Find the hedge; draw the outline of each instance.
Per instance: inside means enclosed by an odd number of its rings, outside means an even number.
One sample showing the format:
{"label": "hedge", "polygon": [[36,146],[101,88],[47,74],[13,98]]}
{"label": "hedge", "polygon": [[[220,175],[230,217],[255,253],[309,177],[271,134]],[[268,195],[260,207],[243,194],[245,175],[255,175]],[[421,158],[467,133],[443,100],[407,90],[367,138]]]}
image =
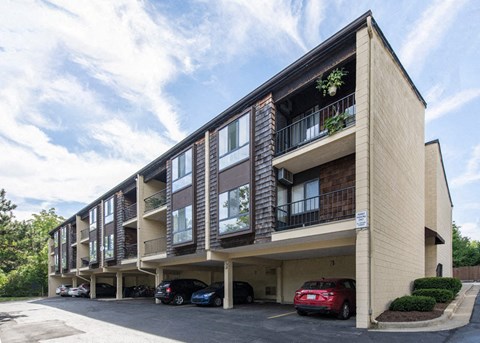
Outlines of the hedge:
{"label": "hedge", "polygon": [[424,289],[445,289],[449,290],[453,292],[453,296],[456,296],[460,290],[462,286],[460,279],[449,277],[428,277],[424,278],[416,279],[414,282],[413,290]]}
{"label": "hedge", "polygon": [[426,296],[405,296],[395,299],[390,305],[389,310],[394,311],[416,311],[427,312],[432,311],[436,303],[435,298]]}
{"label": "hedge", "polygon": [[415,296],[424,296],[433,297],[436,301],[438,303],[445,303],[451,301],[453,298],[453,293],[451,290],[443,289],[420,289],[413,291],[412,295]]}

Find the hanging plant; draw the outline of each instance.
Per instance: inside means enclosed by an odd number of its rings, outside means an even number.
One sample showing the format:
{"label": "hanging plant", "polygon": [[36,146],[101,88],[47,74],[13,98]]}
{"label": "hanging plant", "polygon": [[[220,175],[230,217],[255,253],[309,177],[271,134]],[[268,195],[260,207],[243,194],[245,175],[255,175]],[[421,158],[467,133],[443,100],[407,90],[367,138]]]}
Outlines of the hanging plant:
{"label": "hanging plant", "polygon": [[340,130],[346,126],[346,121],[350,116],[345,112],[341,113],[337,113],[332,117],[326,119],[324,125],[326,130],[328,130],[328,135],[332,135]]}
{"label": "hanging plant", "polygon": [[335,95],[338,88],[344,84],[342,78],[349,73],[343,68],[336,68],[330,73],[326,79],[322,79],[322,76],[316,80],[317,84],[316,88],[320,91],[323,92],[323,96],[326,96],[327,92],[331,96]]}

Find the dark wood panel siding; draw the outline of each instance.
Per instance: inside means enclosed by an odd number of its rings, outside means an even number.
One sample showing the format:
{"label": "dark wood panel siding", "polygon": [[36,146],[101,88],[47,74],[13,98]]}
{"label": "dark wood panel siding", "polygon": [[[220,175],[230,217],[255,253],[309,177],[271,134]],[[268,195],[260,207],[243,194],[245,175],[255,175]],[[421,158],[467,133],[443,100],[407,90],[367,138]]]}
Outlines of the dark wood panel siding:
{"label": "dark wood panel siding", "polygon": [[218,163],[218,155],[217,151],[218,147],[217,139],[218,133],[216,132],[210,132],[210,157],[209,155],[210,162],[210,241],[211,239],[210,246],[212,250],[220,248],[220,242],[218,238],[218,195],[217,191],[218,185],[217,173]]}
{"label": "dark wood panel siding", "polygon": [[196,173],[195,182],[195,191],[196,195],[194,200],[196,203],[196,231],[197,251],[205,250],[205,225],[206,221],[205,214],[205,142],[206,141],[202,140],[196,143],[196,154],[195,169]]}
{"label": "dark wood panel siding", "polygon": [[[193,189],[192,185],[182,189],[176,192],[171,195],[172,202],[171,203],[172,211],[174,211],[178,209],[183,208],[192,204],[193,194]],[[193,176],[192,174],[192,178],[193,180]]]}
{"label": "dark wood panel siding", "polygon": [[274,228],[275,223],[276,179],[272,163],[275,151],[275,107],[272,98],[268,97],[257,104],[255,114],[256,114],[255,137],[255,154],[254,158],[255,178],[254,191],[255,201],[255,243],[269,242],[271,239],[271,234]]}
{"label": "dark wood panel siding", "polygon": [[172,161],[168,159],[167,164],[167,173],[166,196],[167,209],[166,220],[166,228],[167,234],[166,238],[167,248],[167,256],[175,256],[174,250],[172,245],[173,241],[172,218],[172,201],[171,203],[172,196],[171,191],[172,175],[171,167],[172,165]]}
{"label": "dark wood panel siding", "polygon": [[236,188],[246,184],[250,184],[251,166],[250,159],[244,162],[227,169],[223,171],[218,174],[218,190],[219,194],[223,193],[234,188]]}
{"label": "dark wood panel siding", "polygon": [[124,197],[123,192],[117,193],[117,198],[115,210],[116,225],[115,226],[116,230],[115,235],[116,257],[118,261],[124,259],[124,250],[123,248],[125,244],[125,233],[123,225],[123,214],[125,206],[131,205],[131,201]]}

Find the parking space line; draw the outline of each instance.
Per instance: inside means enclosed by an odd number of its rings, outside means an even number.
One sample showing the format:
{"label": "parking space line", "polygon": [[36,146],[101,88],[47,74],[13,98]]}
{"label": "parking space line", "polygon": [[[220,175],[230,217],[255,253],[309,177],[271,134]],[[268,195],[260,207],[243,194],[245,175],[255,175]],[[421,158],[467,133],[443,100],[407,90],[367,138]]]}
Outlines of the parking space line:
{"label": "parking space line", "polygon": [[293,314],[294,314],[298,313],[295,311],[294,312],[290,312],[282,314],[269,317],[266,319],[272,319],[281,317],[286,316]]}

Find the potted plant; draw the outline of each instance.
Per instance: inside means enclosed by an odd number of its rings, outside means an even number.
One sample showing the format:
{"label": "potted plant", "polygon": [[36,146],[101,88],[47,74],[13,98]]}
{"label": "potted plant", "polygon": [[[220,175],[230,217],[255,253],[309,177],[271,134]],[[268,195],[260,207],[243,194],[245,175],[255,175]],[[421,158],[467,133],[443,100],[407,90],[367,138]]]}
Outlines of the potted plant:
{"label": "potted plant", "polygon": [[324,125],[326,130],[328,130],[328,135],[332,135],[346,126],[346,121],[349,117],[349,114],[345,112],[339,113],[337,112],[334,116],[326,119]]}
{"label": "potted plant", "polygon": [[336,68],[330,73],[326,79],[322,79],[322,77],[318,78],[316,82],[318,83],[316,87],[319,91],[323,92],[323,96],[326,96],[327,92],[331,96],[335,95],[338,88],[344,84],[343,77],[349,73],[343,68]]}

